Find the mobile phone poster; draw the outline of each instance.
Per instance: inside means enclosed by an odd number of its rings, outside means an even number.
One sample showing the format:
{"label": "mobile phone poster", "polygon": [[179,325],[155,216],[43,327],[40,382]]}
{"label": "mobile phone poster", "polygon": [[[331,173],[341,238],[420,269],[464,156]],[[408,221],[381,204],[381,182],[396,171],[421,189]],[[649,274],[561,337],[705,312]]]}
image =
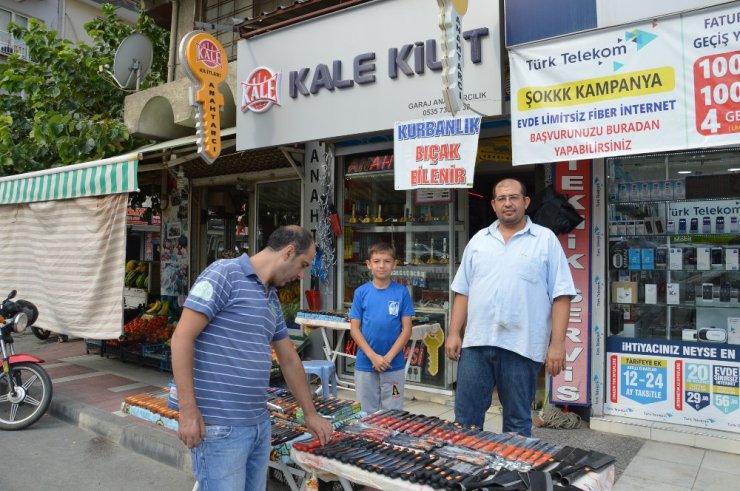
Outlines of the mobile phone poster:
{"label": "mobile phone poster", "polygon": [[735,432],[740,434],[740,345],[703,342],[687,343],[662,340],[610,337],[607,341],[607,384],[605,414]]}

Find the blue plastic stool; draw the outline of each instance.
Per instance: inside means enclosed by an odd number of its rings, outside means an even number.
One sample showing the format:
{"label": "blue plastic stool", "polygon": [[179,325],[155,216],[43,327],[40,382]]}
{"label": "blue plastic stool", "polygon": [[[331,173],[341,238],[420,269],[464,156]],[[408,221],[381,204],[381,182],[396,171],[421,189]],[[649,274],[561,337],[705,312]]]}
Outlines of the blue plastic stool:
{"label": "blue plastic stool", "polygon": [[312,360],[310,361],[303,361],[303,366],[308,380],[310,381],[310,375],[316,375],[321,379],[322,387],[322,398],[327,398],[329,391],[329,386],[331,386],[332,394],[336,399],[337,395],[337,383],[335,366],[333,362],[326,360]]}

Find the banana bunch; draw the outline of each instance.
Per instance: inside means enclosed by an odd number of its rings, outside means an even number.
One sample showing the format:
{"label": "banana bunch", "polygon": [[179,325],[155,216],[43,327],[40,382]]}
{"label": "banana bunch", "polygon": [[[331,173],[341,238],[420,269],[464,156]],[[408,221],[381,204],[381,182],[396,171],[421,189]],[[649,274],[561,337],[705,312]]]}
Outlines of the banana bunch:
{"label": "banana bunch", "polygon": [[159,310],[156,315],[163,316],[167,316],[169,313],[169,301],[166,300],[162,302]]}
{"label": "banana bunch", "polygon": [[167,316],[169,313],[169,300],[160,301],[162,300],[157,300],[148,306],[145,312],[146,315],[155,316]]}
{"label": "banana bunch", "polygon": [[149,315],[156,315],[159,310],[160,310],[162,306],[160,300],[157,300],[157,301],[149,305],[145,313]]}

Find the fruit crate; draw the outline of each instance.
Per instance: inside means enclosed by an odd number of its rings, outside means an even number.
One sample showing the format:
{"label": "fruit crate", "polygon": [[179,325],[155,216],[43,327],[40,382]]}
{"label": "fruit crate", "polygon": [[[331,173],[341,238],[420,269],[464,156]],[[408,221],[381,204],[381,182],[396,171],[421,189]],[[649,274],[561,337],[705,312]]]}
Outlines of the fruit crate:
{"label": "fruit crate", "polygon": [[105,354],[105,341],[100,340],[85,338],[86,354],[96,353],[102,356]]}
{"label": "fruit crate", "polygon": [[130,362],[138,364],[142,364],[143,360],[142,351],[142,343],[135,342],[133,343],[122,343],[120,346],[120,358],[122,362]]}
{"label": "fruit crate", "polygon": [[164,343],[157,343],[153,344],[144,344],[141,351],[143,364],[157,368],[161,371],[172,372],[171,359],[171,353],[169,347],[165,346]]}
{"label": "fruit crate", "polygon": [[116,341],[103,341],[103,348],[102,350],[106,358],[116,357],[120,357],[121,353],[121,346],[120,342]]}

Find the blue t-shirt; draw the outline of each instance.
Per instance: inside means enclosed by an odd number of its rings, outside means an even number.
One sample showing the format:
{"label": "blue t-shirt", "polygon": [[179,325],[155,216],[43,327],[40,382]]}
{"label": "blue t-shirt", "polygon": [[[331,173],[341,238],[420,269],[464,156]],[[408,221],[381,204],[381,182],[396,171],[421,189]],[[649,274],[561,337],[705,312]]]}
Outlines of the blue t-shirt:
{"label": "blue t-shirt", "polygon": [[[356,289],[349,315],[349,319],[359,319],[361,323],[361,332],[370,346],[375,352],[382,356],[388,352],[400,335],[402,330],[401,317],[411,316],[415,314],[412,301],[407,288],[392,280],[390,284],[386,289],[377,289],[371,281]],[[355,369],[361,371],[374,371],[371,360],[358,348]],[[389,372],[403,369],[405,364],[404,353],[402,349],[393,360]]]}
{"label": "blue t-shirt", "polygon": [[288,335],[276,289],[271,287],[268,293],[252,267],[250,258],[245,254],[238,258],[215,261],[201,274],[193,286],[184,306],[207,316],[210,321],[195,341],[193,374],[196,402],[206,424],[213,425],[248,426],[262,422],[269,417],[266,407],[267,393],[272,362],[271,342],[280,340]]}

